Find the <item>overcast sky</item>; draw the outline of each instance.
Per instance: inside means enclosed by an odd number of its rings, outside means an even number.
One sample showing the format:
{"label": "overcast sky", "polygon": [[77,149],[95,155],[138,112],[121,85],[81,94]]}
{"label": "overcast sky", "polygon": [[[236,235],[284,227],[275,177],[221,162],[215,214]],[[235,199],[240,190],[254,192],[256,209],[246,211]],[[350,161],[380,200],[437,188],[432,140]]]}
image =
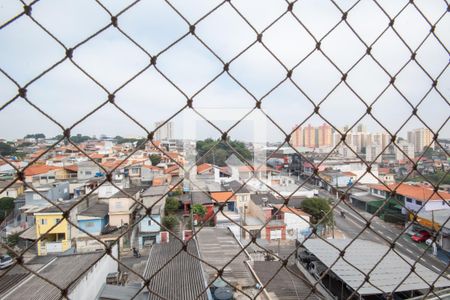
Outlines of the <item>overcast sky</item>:
{"label": "overcast sky", "polygon": [[[107,99],[107,93],[92,81],[67,60],[28,87],[28,98],[37,106],[67,128]],[[0,67],[23,86],[64,56],[65,50],[25,15],[0,31]],[[113,91],[148,64],[148,57],[114,28],[111,27],[74,51],[73,59],[108,90]],[[116,94],[116,103],[151,132],[155,122],[166,119],[185,105],[187,99],[151,67]],[[42,0],[33,6],[32,15],[68,47],[72,47],[110,22],[110,16],[93,0]],[[152,54],[157,54],[188,31],[188,24],[162,0],[143,0],[117,18],[120,28]],[[224,69],[222,63],[190,34],[157,58],[157,67],[190,97]],[[417,52],[417,60],[433,78],[441,74],[437,87],[444,97],[432,90],[418,108],[418,114],[434,131],[443,126],[441,137],[450,137],[449,115],[450,82],[449,55],[432,34]],[[224,61],[229,61],[256,39],[256,32],[226,3],[195,26],[196,33]],[[194,98],[194,106],[224,130],[256,105],[254,99],[225,73]],[[286,71],[261,44],[257,43],[230,64],[230,72],[259,100],[286,76]],[[262,35],[267,47],[290,69],[314,49],[316,42],[289,12]],[[286,81],[262,101],[262,109],[287,132],[313,112],[313,105],[290,81]],[[314,103],[320,102],[340,80],[342,74],[317,50],[293,71],[292,79]],[[49,136],[61,133],[60,129],[21,98],[0,111],[0,138],[19,138],[28,133],[42,132]],[[101,135],[145,136],[145,132],[109,103],[72,130],[73,134]],[[321,48],[344,73],[366,52],[365,47],[346,24],[342,23],[322,41]],[[341,19],[342,13],[328,0],[301,0],[295,3],[293,11],[318,41]],[[366,109],[359,99],[342,83],[320,106],[320,111],[328,121],[338,127],[351,125],[363,115]],[[367,55],[348,75],[347,82],[367,104],[372,103],[388,84],[390,77]],[[389,20],[372,0],[363,0],[348,13],[348,22],[367,44],[371,44],[388,25]],[[259,33],[288,9],[283,0],[232,0],[233,4]],[[372,47],[372,54],[390,74],[395,74],[409,59],[411,53],[390,28]],[[390,131],[396,131],[411,113],[412,109],[394,88],[390,86],[373,107],[373,113]],[[409,5],[395,21],[394,27],[414,52],[428,34],[431,27],[413,6]],[[415,62],[410,62],[396,78],[395,85],[414,105],[421,101],[433,82]],[[191,24],[221,2],[212,0],[170,0]],[[209,125],[195,118],[191,111],[174,118],[177,138],[193,134],[184,130],[187,121],[195,122],[195,137],[219,136],[218,132]],[[417,0],[413,1],[433,24],[448,10],[444,0]],[[248,140],[254,133],[256,120],[263,120],[261,112],[255,111],[242,124],[231,131],[231,137]],[[1,0],[0,5],[0,24],[4,23],[22,10],[20,1]],[[0,73],[0,108],[17,93],[17,87]],[[448,12],[436,26],[435,33],[446,47],[450,49],[450,17]],[[377,0],[390,16],[395,16],[408,1]],[[109,0],[101,2],[115,15],[132,1]],[[270,141],[283,138],[280,131],[268,121],[264,126]],[[383,130],[369,116],[362,120],[372,132]],[[416,118],[412,118],[401,133],[423,126]],[[343,11],[349,9],[355,1],[337,0]],[[317,126],[325,121],[316,115],[306,122]]]}

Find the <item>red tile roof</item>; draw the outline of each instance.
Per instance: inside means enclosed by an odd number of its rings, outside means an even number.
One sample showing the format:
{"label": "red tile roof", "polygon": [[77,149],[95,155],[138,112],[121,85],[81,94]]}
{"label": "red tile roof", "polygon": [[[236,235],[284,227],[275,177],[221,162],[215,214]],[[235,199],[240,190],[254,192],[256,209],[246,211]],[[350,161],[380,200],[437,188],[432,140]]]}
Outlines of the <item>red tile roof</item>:
{"label": "red tile roof", "polygon": [[387,185],[389,188],[388,190],[384,185],[378,184],[369,185],[369,187],[375,189],[390,192],[389,189],[393,190],[396,188],[396,193],[404,196],[422,201],[427,201],[428,199],[433,200],[440,200],[444,199],[446,200],[450,200],[450,193],[439,191],[435,193],[432,189],[427,187],[402,183],[403,184],[393,184]]}
{"label": "red tile roof", "polygon": [[201,174],[212,169],[212,165],[207,163],[203,163],[203,164],[197,166],[197,173],[200,174]]}
{"label": "red tile roof", "polygon": [[66,165],[68,166],[64,166],[64,169],[69,171],[76,172],[78,171],[78,166],[76,165]]}
{"label": "red tile roof", "polygon": [[59,167],[44,165],[32,165],[28,167],[24,170],[25,177],[26,176],[31,176],[48,173],[49,172],[58,169],[62,169]]}
{"label": "red tile roof", "polygon": [[236,198],[234,194],[233,196],[233,192],[212,192],[211,194],[211,198],[215,201],[221,203],[222,203],[230,199],[229,201],[237,199]]}

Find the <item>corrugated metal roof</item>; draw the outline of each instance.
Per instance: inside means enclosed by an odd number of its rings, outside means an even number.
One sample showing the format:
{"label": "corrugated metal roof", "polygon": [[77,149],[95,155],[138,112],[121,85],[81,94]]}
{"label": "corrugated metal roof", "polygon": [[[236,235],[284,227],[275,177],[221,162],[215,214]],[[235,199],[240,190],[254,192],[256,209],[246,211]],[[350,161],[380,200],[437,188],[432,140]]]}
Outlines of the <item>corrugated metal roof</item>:
{"label": "corrugated metal roof", "polygon": [[[207,300],[208,298],[205,290],[206,286],[201,268],[200,261],[196,259],[185,251],[181,250],[184,247],[180,241],[173,239],[170,243],[160,244],[156,244],[153,246],[149,256],[147,266],[144,272],[144,278],[147,279],[151,278],[149,285],[150,290],[167,299],[172,299],[185,300],[192,299]],[[191,254],[197,257],[199,256],[196,245],[193,240],[188,245],[187,251]],[[149,299],[161,299],[157,295],[150,293]]]}
{"label": "corrugated metal roof", "polygon": [[[315,300],[324,298],[321,295],[317,296],[317,292],[309,294],[313,287],[295,265],[280,268],[283,264],[279,261],[254,261],[252,267],[254,270],[261,283],[269,294],[270,295],[275,295],[274,299],[292,300],[307,299]],[[276,273],[279,269],[280,271]]]}
{"label": "corrugated metal roof", "polygon": [[[437,287],[450,287],[450,281],[444,278],[439,278],[439,274],[434,272],[420,264],[416,264],[416,271],[426,282],[421,279],[414,273],[409,274],[414,261],[406,257],[399,255],[391,250],[385,245],[365,240],[357,239],[345,250],[344,258],[355,266],[351,265],[339,257],[341,252],[326,242],[328,241],[342,251],[352,240],[330,240],[324,241],[320,239],[308,239],[303,245],[328,267],[332,265],[331,269],[336,275],[348,285],[355,290],[359,288],[358,293],[361,295],[366,295],[384,293],[389,293],[395,290],[396,292],[425,289],[429,288],[429,283],[438,279],[434,285]],[[376,265],[377,265],[370,275],[369,283],[363,283],[366,275],[361,272],[367,273]],[[387,253],[386,257],[382,258]]]}
{"label": "corrugated metal roof", "polygon": [[[104,253],[98,252],[100,253],[91,253],[61,256],[40,271],[39,274],[53,283],[62,288],[66,288],[73,281],[77,281],[79,276],[92,266],[91,265]],[[18,286],[11,294],[4,298],[10,300],[14,299],[19,300],[26,299],[43,300],[61,299],[61,293],[59,289],[36,276],[34,276],[22,285]],[[69,291],[76,286],[77,285],[72,285]]]}
{"label": "corrugated metal roof", "polygon": [[[202,259],[212,265],[219,269],[227,265],[224,271],[223,276],[226,280],[234,285],[238,285],[244,288],[247,287],[253,287],[256,285],[256,281],[246,264],[244,262],[250,259],[245,252],[241,252],[236,258],[234,258],[242,249],[234,237],[231,231],[226,228],[211,228],[203,227],[197,234],[198,243]],[[215,278],[217,271],[205,264],[203,266],[208,277],[208,282],[211,282]]]}

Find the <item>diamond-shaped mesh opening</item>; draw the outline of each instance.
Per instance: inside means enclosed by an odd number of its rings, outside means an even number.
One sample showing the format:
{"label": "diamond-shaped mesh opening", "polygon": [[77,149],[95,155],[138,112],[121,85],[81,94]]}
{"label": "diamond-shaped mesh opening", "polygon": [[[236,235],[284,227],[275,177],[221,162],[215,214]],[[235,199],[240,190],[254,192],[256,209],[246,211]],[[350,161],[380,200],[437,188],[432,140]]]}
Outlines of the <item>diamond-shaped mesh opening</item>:
{"label": "diamond-shaped mesh opening", "polygon": [[353,1],[158,1],[27,2],[3,4],[0,14],[0,91],[0,256],[0,299],[24,299],[35,293],[39,299],[109,299],[121,294],[126,299],[448,299],[450,284],[448,276],[449,252],[449,141],[448,1]]}

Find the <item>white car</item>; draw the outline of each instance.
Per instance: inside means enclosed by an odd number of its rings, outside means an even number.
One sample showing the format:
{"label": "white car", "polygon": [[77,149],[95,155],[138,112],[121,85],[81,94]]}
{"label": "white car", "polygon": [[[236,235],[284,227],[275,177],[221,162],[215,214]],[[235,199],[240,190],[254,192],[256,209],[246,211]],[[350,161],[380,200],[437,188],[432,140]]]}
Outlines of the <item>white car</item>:
{"label": "white car", "polygon": [[4,269],[9,267],[13,264],[14,260],[8,255],[4,255],[0,256],[0,269]]}

